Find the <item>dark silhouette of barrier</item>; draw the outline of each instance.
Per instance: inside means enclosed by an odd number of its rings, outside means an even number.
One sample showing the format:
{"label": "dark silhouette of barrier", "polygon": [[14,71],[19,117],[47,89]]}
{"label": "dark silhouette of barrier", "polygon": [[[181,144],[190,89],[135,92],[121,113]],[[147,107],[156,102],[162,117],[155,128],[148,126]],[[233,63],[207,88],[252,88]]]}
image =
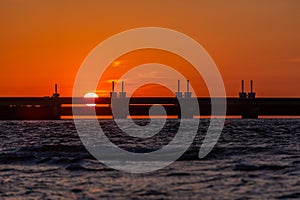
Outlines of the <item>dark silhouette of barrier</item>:
{"label": "dark silhouette of barrier", "polygon": [[[130,98],[126,97],[126,92],[124,92],[124,83],[122,83],[122,92],[118,93],[114,91],[114,83],[112,87],[111,97],[86,98],[82,97],[60,97],[55,84],[55,93],[50,97],[0,97],[0,120],[22,120],[26,119],[30,120],[57,119],[61,119],[61,116],[73,116],[72,106],[82,105],[77,108],[82,116],[88,116],[94,113],[101,116],[112,116],[112,106],[115,106],[114,118],[126,118],[129,116],[148,116],[150,107],[159,104],[164,107],[168,116],[173,116],[181,118],[180,107],[178,98],[183,98],[184,102],[188,104],[190,100],[197,100],[199,105],[200,113],[203,116],[211,116],[211,105],[212,99],[219,106],[226,106],[227,110],[226,116],[240,116],[243,118],[258,118],[258,116],[300,116],[300,98],[257,98],[255,92],[253,92],[253,81],[251,81],[251,90],[247,94],[244,90],[244,81],[242,81],[242,90],[237,98],[226,97],[226,105],[222,105],[224,99],[212,97],[193,97],[189,89],[189,81],[187,81],[187,92],[180,92],[180,81],[178,81],[178,90],[175,97],[136,97]],[[185,117],[192,118],[198,113],[193,113],[193,107]],[[124,111],[127,105],[129,102],[129,114]],[[95,108],[86,105],[88,104],[96,104]],[[222,116],[224,113],[215,113],[216,116]]]}

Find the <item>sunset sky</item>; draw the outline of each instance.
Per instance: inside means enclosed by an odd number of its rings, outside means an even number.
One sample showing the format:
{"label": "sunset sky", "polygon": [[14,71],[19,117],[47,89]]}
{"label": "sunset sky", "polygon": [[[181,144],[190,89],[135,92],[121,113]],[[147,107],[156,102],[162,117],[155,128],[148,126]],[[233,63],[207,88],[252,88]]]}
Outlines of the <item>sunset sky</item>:
{"label": "sunset sky", "polygon": [[[193,38],[203,46],[213,59],[218,67],[224,80],[227,96],[237,96],[240,89],[240,79],[246,79],[246,90],[249,86],[248,81],[254,79],[255,89],[259,97],[300,97],[300,0],[242,0],[214,1],[188,0],[184,1],[176,0],[153,0],[149,1],[133,0],[81,0],[0,0],[0,96],[47,96],[52,94],[54,84],[58,83],[61,96],[71,96],[74,81],[81,64],[92,49],[110,36],[129,29],[148,26],[169,28],[183,33]],[[103,86],[96,91],[101,95],[105,95],[110,88],[109,81],[117,79],[127,70],[140,64],[151,62],[162,63],[172,67],[181,67],[182,72],[191,77],[192,84],[198,82],[193,76],[193,72],[186,71],[189,64],[177,56],[170,53],[156,50],[145,50],[130,53],[120,57],[110,66],[103,80]],[[207,96],[207,90],[202,80],[198,80],[204,88],[199,88],[202,95]]]}

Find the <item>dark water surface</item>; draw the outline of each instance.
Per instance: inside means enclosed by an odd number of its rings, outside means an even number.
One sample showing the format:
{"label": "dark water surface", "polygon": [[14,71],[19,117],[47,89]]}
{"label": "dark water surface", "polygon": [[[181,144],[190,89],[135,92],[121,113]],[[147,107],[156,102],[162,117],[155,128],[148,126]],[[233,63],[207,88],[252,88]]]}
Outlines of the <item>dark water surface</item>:
{"label": "dark water surface", "polygon": [[[111,169],[102,164],[91,156],[82,144],[77,134],[74,123],[70,120],[52,121],[0,121],[0,199],[97,199],[102,198],[127,199],[239,199],[243,198],[274,199],[287,199],[300,198],[300,119],[261,119],[255,120],[227,119],[221,137],[213,150],[206,158],[201,160],[197,159],[197,155],[204,133],[210,121],[202,120],[198,135],[190,149],[177,161],[165,168],[154,172],[143,174],[131,174]],[[160,135],[156,135],[149,140],[139,141],[122,134],[114,125],[111,120],[101,120],[100,125],[108,130],[107,134],[114,143],[129,151],[143,153],[153,151],[168,143],[176,133],[178,120],[169,120]],[[138,120],[138,124],[145,125],[148,121]]]}

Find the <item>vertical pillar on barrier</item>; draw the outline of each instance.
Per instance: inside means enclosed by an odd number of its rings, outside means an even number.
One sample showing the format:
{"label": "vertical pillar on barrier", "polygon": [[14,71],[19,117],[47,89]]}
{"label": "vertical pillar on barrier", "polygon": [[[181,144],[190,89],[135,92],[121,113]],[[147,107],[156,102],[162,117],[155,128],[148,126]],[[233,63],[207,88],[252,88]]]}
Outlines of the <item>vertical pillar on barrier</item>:
{"label": "vertical pillar on barrier", "polygon": [[113,84],[112,90],[113,89],[111,93],[111,101],[113,118],[118,119],[126,119],[128,114],[126,111],[128,108],[129,104],[128,100],[130,99],[126,98],[126,93],[124,90],[124,81],[122,81],[122,90],[117,96],[117,92],[114,91],[114,81]]}
{"label": "vertical pillar on barrier", "polygon": [[195,110],[192,105],[194,105],[194,104],[190,102],[193,101],[192,97],[192,93],[190,91],[190,83],[188,79],[187,81],[186,92],[184,92],[184,96],[180,101],[180,107],[181,105],[180,114],[180,118],[193,118],[193,117]]}

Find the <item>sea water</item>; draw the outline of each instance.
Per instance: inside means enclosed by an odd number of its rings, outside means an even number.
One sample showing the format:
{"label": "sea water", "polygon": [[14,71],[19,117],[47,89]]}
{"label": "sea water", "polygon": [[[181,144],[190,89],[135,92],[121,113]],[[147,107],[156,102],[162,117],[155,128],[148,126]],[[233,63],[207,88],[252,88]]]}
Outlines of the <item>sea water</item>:
{"label": "sea water", "polygon": [[[41,121],[0,121],[0,199],[97,199],[101,198],[126,199],[237,199],[246,198],[269,199],[283,199],[300,198],[300,119],[226,119],[223,131],[214,149],[203,159],[198,159],[198,152],[209,123],[209,119],[201,119],[198,132],[191,147],[176,161],[164,168],[153,172],[142,174],[132,174],[109,168],[93,157],[86,149],[79,137],[73,120]],[[169,143],[175,135],[180,123],[175,119],[169,119],[160,133],[146,140],[133,139],[125,135],[117,128],[113,120],[100,120],[99,123],[113,143],[128,151],[139,153],[145,153],[154,151]],[[136,120],[136,124],[144,126],[148,124],[149,120]]]}

